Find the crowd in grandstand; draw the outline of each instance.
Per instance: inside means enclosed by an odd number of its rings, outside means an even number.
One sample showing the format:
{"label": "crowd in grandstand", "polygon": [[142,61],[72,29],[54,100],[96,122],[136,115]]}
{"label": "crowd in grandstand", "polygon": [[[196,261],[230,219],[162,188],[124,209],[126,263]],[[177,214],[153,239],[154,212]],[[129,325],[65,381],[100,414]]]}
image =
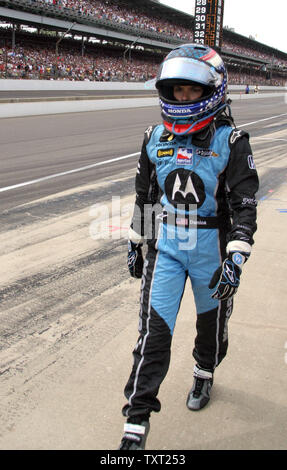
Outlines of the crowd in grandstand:
{"label": "crowd in grandstand", "polygon": [[[125,57],[122,52],[100,49],[90,50],[83,55],[79,48],[75,49],[66,44],[62,46],[56,58],[55,45],[39,43],[27,44],[23,41],[17,44],[13,50],[9,47],[0,47],[0,77],[4,78],[43,79],[52,79],[114,81],[147,81],[155,76],[162,56],[156,58],[144,57],[140,53],[132,52],[131,57]],[[257,83],[263,85],[271,84],[271,80],[267,80],[266,75],[259,71],[245,73],[229,68],[229,80],[231,84]],[[272,85],[284,85],[286,81],[273,75]]]}
{"label": "crowd in grandstand", "polygon": [[266,53],[261,50],[255,50],[249,47],[247,47],[237,43],[224,40],[223,42],[223,46],[224,50],[233,52],[239,55],[249,57],[260,59],[267,62],[272,62],[274,66],[275,65],[282,65],[287,66],[287,60],[281,59],[278,58],[273,55]]}
{"label": "crowd in grandstand", "polygon": [[26,44],[24,42],[16,45],[14,49],[4,47],[0,48],[0,77],[12,78],[49,79],[87,80],[110,81],[145,81],[153,77],[156,73],[160,59],[156,62],[156,60],[143,58],[139,55],[130,59],[123,56],[122,52],[114,52],[107,50],[96,50],[93,54],[89,53],[82,55],[80,51],[67,46],[62,49],[56,57],[55,48],[52,44],[46,45],[40,43]]}
{"label": "crowd in grandstand", "polygon": [[[110,21],[114,23],[126,24],[127,25],[183,40],[192,41],[193,37],[192,30],[181,24],[175,24],[174,21],[169,21],[161,16],[156,16],[154,12],[150,14],[137,3],[136,7],[128,6],[121,3],[110,0],[32,0],[36,3],[40,3],[49,4],[61,10],[72,11],[77,14]],[[225,49],[247,57],[254,57],[271,62],[275,65],[283,65],[287,66],[287,60],[275,58],[271,53],[264,52],[259,47],[256,51],[251,47],[243,46],[241,43],[231,42],[225,39],[223,41],[223,49]]]}
{"label": "crowd in grandstand", "polygon": [[242,85],[249,84],[267,86],[286,86],[286,79],[283,79],[275,74],[272,79],[267,78],[265,74],[256,73],[251,71],[244,73],[235,72],[228,70],[229,81],[230,85]]}
{"label": "crowd in grandstand", "polygon": [[[0,78],[33,78],[114,81],[122,80],[127,81],[145,81],[155,76],[159,63],[163,57],[158,54],[153,57],[134,51],[126,57],[123,51],[115,51],[94,46],[81,51],[76,42],[68,44],[66,40],[62,41],[57,57],[55,49],[55,39],[50,41],[41,40],[40,36],[34,35],[32,40],[17,32],[14,46],[6,37],[2,42],[0,34]],[[137,3],[135,7],[130,3],[126,4],[109,0],[30,0],[37,4],[43,4],[53,5],[54,8],[70,10],[78,14],[144,29],[166,36],[171,36],[186,41],[192,41],[192,31],[185,26],[174,23],[162,17],[157,17],[154,13],[150,14]],[[287,66],[287,61],[277,57],[266,50],[259,43],[256,49],[244,44],[224,38],[222,50],[228,52],[232,52],[243,57],[253,57],[275,66]],[[246,71],[232,67],[227,64],[231,84],[257,83],[263,85],[267,84],[284,85],[286,79],[275,71],[272,75],[272,83],[259,66]]]}
{"label": "crowd in grandstand", "polygon": [[55,7],[61,10],[69,9],[78,14],[109,21],[116,23],[123,24],[169,36],[176,37],[183,40],[191,40],[192,36],[190,31],[188,28],[174,24],[174,23],[154,14],[152,16],[148,14],[137,4],[136,7],[130,7],[124,6],[119,3],[115,4],[109,0],[102,1],[100,0],[32,0],[36,3],[52,4]]}

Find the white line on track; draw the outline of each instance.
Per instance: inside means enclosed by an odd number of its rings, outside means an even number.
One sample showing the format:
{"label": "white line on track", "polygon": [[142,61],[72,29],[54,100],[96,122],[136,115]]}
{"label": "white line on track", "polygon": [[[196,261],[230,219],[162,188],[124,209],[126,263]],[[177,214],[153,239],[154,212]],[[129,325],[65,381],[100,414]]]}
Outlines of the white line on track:
{"label": "white line on track", "polygon": [[263,140],[278,141],[282,141],[287,142],[287,139],[276,138],[272,138],[257,136],[259,137],[253,137],[252,140]]}
{"label": "white line on track", "polygon": [[[0,188],[0,192],[3,192],[15,189],[45,181],[55,178],[83,171],[99,166],[111,163],[118,161],[136,156],[140,154],[140,151],[135,153],[129,154],[124,156],[118,157],[93,164],[86,166],[63,172],[50,175],[14,185],[9,186]],[[240,124],[240,127],[245,127],[261,122],[266,121],[284,116],[287,116],[287,112],[282,114],[262,119],[244,124]]]}
{"label": "white line on track", "polygon": [[277,117],[287,116],[287,113],[283,113],[283,114],[278,115],[266,118],[261,119],[256,121],[250,122],[251,123],[240,124],[240,127],[244,127],[252,125],[260,122],[267,121],[269,120],[279,118]]}
{"label": "white line on track", "polygon": [[140,152],[135,152],[137,153],[134,153],[119,157],[108,160],[103,161],[83,167],[78,168],[71,170],[59,173],[54,174],[44,177],[18,184],[9,186],[2,188],[0,188],[0,192],[2,192],[10,190],[19,188],[25,186],[38,183],[50,179],[78,172],[87,170],[98,166],[107,164],[133,157],[140,154]]}

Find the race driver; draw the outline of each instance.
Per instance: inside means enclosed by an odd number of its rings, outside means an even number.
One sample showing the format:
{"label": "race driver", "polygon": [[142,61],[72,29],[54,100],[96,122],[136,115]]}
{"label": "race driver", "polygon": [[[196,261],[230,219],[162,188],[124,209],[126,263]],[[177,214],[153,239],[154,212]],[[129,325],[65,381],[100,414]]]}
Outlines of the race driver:
{"label": "race driver", "polygon": [[[136,198],[133,218],[129,232],[128,253],[128,267],[133,277],[142,279],[140,304],[139,337],[133,352],[133,367],[125,389],[127,401],[122,410],[127,420],[119,450],[144,450],[149,427],[150,412],[160,412],[161,405],[158,396],[160,386],[169,368],[171,341],[187,278],[191,280],[197,315],[193,355],[195,361],[193,373],[194,381],[186,402],[189,409],[194,411],[202,409],[209,402],[215,369],[226,355],[228,344],[227,323],[233,308],[233,298],[238,288],[244,264],[250,256],[256,224],[256,193],[258,189],[258,178],[247,133],[235,127],[227,97],[227,71],[219,54],[209,47],[196,44],[185,44],[171,51],[160,66],[156,81],[163,122],[146,130],[136,176]],[[147,241],[148,250],[144,261],[141,246]]]}

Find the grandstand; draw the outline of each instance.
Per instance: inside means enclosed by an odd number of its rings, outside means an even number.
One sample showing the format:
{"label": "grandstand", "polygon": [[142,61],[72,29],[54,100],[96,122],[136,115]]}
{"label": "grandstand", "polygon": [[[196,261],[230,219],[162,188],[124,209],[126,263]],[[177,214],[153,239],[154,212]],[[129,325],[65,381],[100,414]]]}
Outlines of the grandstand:
{"label": "grandstand", "polygon": [[[0,78],[88,80],[107,81],[145,81],[155,76],[159,64],[168,51],[178,44],[193,41],[194,17],[153,0],[0,0]],[[287,54],[224,28],[223,33],[223,44],[221,52],[228,69],[231,84],[285,85],[287,77]]]}

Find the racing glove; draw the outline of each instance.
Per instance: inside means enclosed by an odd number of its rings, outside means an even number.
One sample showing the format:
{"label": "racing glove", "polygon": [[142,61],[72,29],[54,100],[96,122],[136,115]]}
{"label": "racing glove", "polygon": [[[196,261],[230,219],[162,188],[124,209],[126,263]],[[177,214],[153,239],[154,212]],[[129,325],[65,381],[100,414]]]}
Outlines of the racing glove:
{"label": "racing glove", "polygon": [[225,300],[231,297],[236,293],[240,283],[240,276],[242,271],[242,267],[249,257],[250,253],[245,252],[233,251],[235,252],[230,251],[228,256],[223,262],[222,266],[219,267],[214,273],[209,285],[209,288],[212,289],[217,285],[216,291],[212,294],[212,298],[220,300]]}
{"label": "racing glove", "polygon": [[128,242],[128,257],[127,262],[130,273],[131,276],[135,278],[141,278],[143,269],[143,264],[142,247],[141,249],[142,245],[141,243],[136,244],[130,240]]}

